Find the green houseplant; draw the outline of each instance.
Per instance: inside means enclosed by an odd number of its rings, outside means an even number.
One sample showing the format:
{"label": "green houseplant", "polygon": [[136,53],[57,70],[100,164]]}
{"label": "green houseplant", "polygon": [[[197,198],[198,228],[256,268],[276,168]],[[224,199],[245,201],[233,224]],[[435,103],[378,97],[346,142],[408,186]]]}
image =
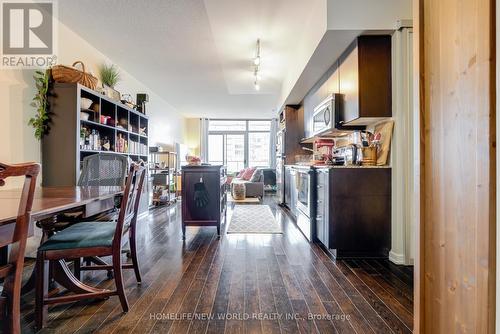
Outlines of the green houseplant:
{"label": "green houseplant", "polygon": [[112,88],[114,88],[116,84],[120,81],[120,74],[118,68],[114,65],[110,65],[104,64],[100,66],[99,70],[100,76],[102,83]]}
{"label": "green houseplant", "polygon": [[31,104],[36,110],[36,115],[28,120],[28,124],[34,128],[34,135],[36,139],[40,140],[49,132],[50,126],[50,117],[48,109],[49,105],[48,99],[48,95],[51,73],[50,68],[45,71],[36,70],[33,77],[37,91],[35,95],[32,100]]}
{"label": "green houseplant", "polygon": [[104,90],[107,96],[116,100],[120,100],[120,93],[114,89],[115,85],[120,81],[120,74],[118,69],[114,64],[108,65],[103,63],[99,68],[99,73],[101,81],[103,85]]}

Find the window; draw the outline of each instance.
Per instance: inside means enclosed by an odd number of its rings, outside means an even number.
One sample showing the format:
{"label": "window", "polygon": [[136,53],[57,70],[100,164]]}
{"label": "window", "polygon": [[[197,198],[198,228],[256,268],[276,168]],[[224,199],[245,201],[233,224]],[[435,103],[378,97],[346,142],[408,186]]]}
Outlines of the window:
{"label": "window", "polygon": [[222,131],[226,132],[235,131],[245,131],[246,129],[246,121],[228,120],[210,120],[209,123],[209,132],[216,131]]}
{"label": "window", "polygon": [[270,167],[270,156],[269,152],[270,142],[270,132],[251,132],[248,134],[249,142],[249,166],[256,167]]}
{"label": "window", "polygon": [[225,164],[224,163],[224,158],[223,154],[224,150],[223,141],[223,135],[209,135],[209,141],[208,139],[209,144],[208,159],[210,164],[219,165]]}
{"label": "window", "polygon": [[209,120],[208,153],[208,162],[212,164],[222,164],[226,166],[229,173],[235,173],[246,167],[270,167],[271,155],[270,143],[271,137],[271,120]]}

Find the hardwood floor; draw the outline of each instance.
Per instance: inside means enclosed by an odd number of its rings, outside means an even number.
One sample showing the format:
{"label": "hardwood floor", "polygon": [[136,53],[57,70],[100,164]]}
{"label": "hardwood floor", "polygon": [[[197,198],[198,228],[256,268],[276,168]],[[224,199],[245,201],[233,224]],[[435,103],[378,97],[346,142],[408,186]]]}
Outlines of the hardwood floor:
{"label": "hardwood floor", "polygon": [[[380,260],[364,260],[332,261],[317,245],[307,243],[285,212],[274,204],[272,197],[265,197],[265,203],[269,204],[278,221],[283,224],[284,235],[224,235],[218,240],[215,228],[188,228],[185,242],[181,240],[180,205],[155,209],[139,222],[138,245],[143,281],[142,285],[136,285],[133,271],[127,270],[124,275],[130,311],[123,315],[118,298],[96,301],[86,301],[49,308],[49,325],[41,333],[188,333],[391,333],[411,333],[413,317],[412,269]],[[31,293],[22,297],[23,332],[34,332],[34,318],[33,311],[34,295]],[[105,287],[112,286],[112,280],[106,280],[106,273],[83,273],[86,282]],[[229,207],[228,218],[232,215]]]}

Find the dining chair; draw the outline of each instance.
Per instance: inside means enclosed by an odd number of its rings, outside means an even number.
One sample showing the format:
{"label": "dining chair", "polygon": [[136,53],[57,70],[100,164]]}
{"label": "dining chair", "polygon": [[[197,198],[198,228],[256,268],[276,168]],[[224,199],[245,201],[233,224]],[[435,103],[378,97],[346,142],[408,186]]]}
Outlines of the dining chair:
{"label": "dining chair", "polygon": [[21,333],[20,320],[20,298],[25,251],[31,216],[31,212],[36,184],[36,180],[40,170],[40,165],[36,163],[30,163],[11,165],[0,163],[0,186],[4,186],[6,178],[15,177],[24,177],[24,181],[17,212],[16,222],[11,231],[9,225],[5,225],[0,230],[0,248],[10,246],[11,248],[6,264],[0,264],[0,278],[4,278],[3,289],[0,298],[0,318],[3,325],[5,333]]}
{"label": "dining chair", "polygon": [[[78,186],[123,186],[127,175],[128,157],[111,153],[99,153],[87,156],[83,159],[81,172],[78,182]],[[105,220],[109,218],[110,211],[99,214],[99,215],[87,218],[83,218],[82,210],[73,212],[63,213],[52,219],[40,222],[40,227],[43,228],[44,234],[42,237],[42,243],[55,232],[60,231],[76,223],[80,223],[84,221],[88,221]],[[102,259],[95,257],[90,257],[83,260],[88,264],[94,263],[98,265],[102,265],[106,264]],[[75,260],[76,275],[78,270],[80,260]],[[112,271],[108,271],[108,279],[113,277]],[[115,207],[119,207],[120,202],[117,202]],[[130,255],[129,251],[125,252]]]}
{"label": "dining chair", "polygon": [[125,183],[125,178],[127,173],[128,157],[111,153],[98,153],[100,154],[95,154],[85,157],[82,162],[82,171],[81,171],[78,183],[79,186],[123,186]]}
{"label": "dining chair", "polygon": [[[123,311],[128,312],[128,304],[123,283],[122,269],[134,269],[137,280],[141,281],[135,243],[135,229],[140,198],[145,176],[145,167],[135,164],[131,165],[122,199],[120,212],[116,221],[102,222],[83,222],[72,225],[48,238],[39,248],[37,253],[36,274],[36,294],[35,301],[36,325],[39,330],[44,327],[47,316],[48,305],[66,303],[84,299],[95,298],[99,299],[111,296],[118,295]],[[102,265],[83,267],[81,269],[98,270],[102,269],[114,271],[115,290],[97,289],[91,293],[72,294],[53,296],[48,296],[49,267],[50,261],[68,260],[86,257],[101,257],[105,256],[112,256],[112,265]],[[132,264],[122,264],[122,236],[129,232],[129,241],[131,245]]]}

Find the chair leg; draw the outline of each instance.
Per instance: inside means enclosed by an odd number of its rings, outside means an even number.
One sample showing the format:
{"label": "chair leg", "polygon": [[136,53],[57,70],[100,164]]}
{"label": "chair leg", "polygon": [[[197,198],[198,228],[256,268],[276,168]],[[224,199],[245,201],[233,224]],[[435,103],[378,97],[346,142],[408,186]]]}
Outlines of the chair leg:
{"label": "chair leg", "polygon": [[37,256],[36,271],[36,282],[35,305],[35,321],[37,329],[41,329],[45,326],[47,317],[48,307],[43,301],[48,297],[49,271],[49,261],[45,260],[43,252],[39,252]]}
{"label": "chair leg", "polygon": [[135,233],[131,232],[130,235],[129,243],[130,249],[130,256],[132,260],[134,271],[136,278],[138,284],[141,284],[142,280],[138,261],[137,256],[136,242]]}
{"label": "chair leg", "polygon": [[73,269],[75,277],[79,280],[81,280],[81,259],[79,258],[73,260],[74,270]]}
{"label": "chair leg", "polygon": [[123,281],[122,269],[121,254],[121,250],[114,252],[112,259],[113,263],[114,281],[115,279],[116,290],[119,297],[123,312],[128,312],[129,308],[127,299],[124,288]]}
{"label": "chair leg", "polygon": [[14,274],[9,276],[5,280],[3,290],[0,297],[0,317],[2,320],[2,327],[5,333],[21,333],[20,320],[20,304],[21,282],[22,271],[23,265],[23,261],[19,261],[18,264],[21,267],[16,267]]}

